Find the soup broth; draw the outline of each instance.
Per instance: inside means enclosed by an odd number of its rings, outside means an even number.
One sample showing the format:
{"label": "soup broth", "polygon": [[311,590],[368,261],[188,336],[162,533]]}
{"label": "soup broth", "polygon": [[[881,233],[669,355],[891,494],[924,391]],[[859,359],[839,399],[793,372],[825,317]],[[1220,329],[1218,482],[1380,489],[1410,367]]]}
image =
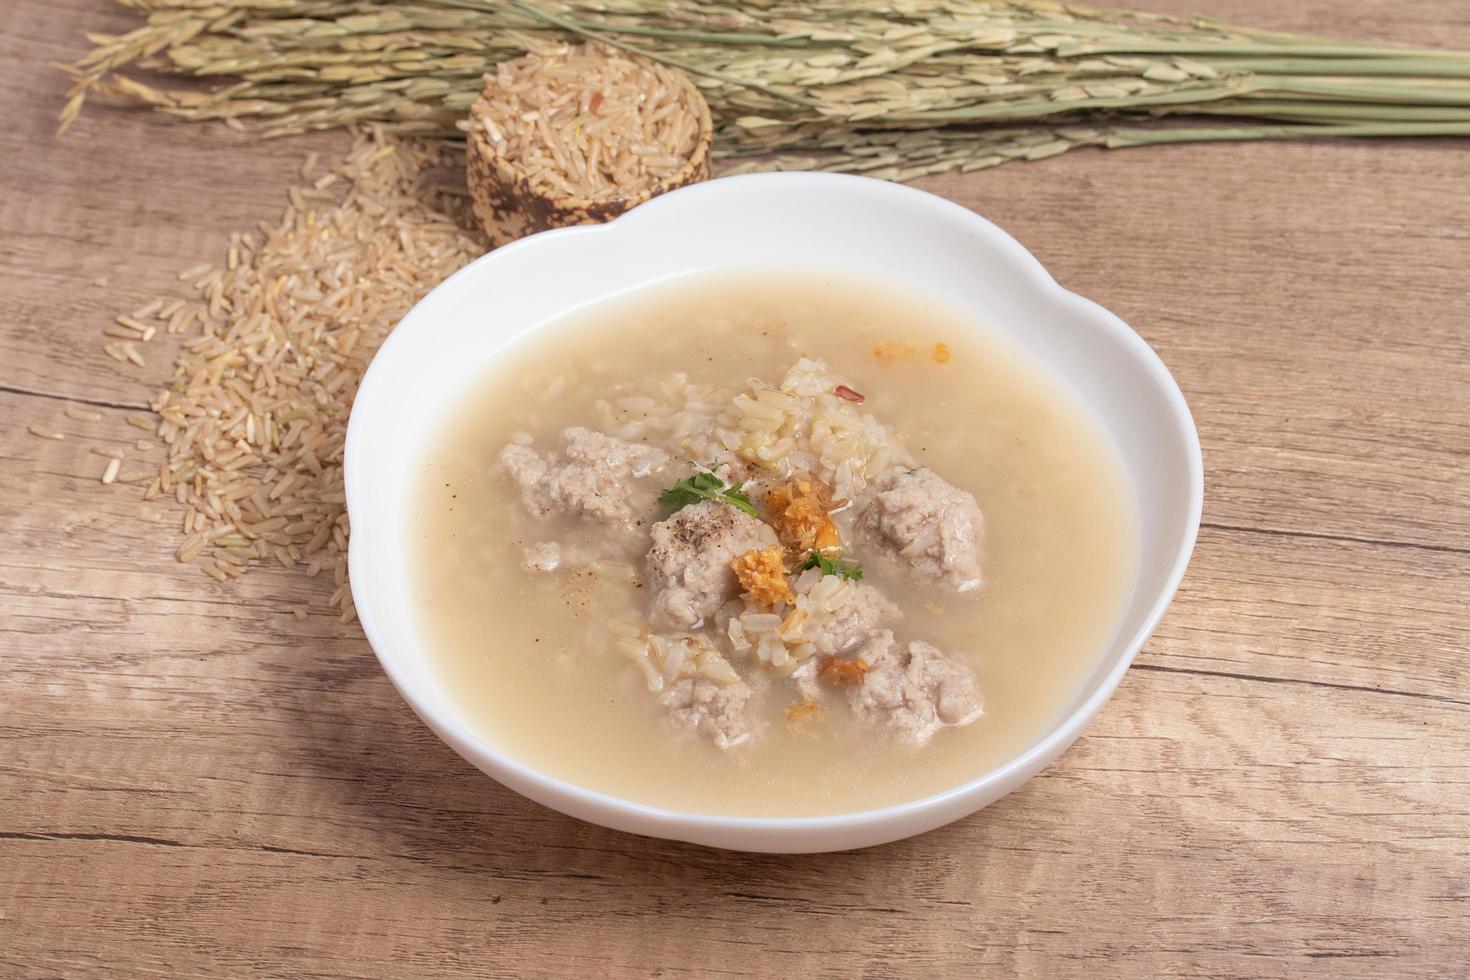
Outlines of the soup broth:
{"label": "soup broth", "polygon": [[[574,784],[651,806],[694,813],[771,817],[827,815],[893,805],[950,788],[1009,760],[1060,720],[1113,636],[1133,586],[1137,544],[1135,505],[1114,446],[1078,399],[1008,339],[929,298],[900,289],[820,275],[752,274],[692,277],[606,301],[525,337],[503,353],[449,415],[421,461],[408,546],[418,623],[440,684],[465,724],[527,765]],[[855,524],[844,524],[843,556],[861,564],[862,580],[902,610],[883,623],[903,642],[922,640],[972,672],[985,710],[973,723],[941,729],[921,745],[855,715],[835,687],[817,702],[803,697],[780,671],[725,646],[722,657],[755,688],[749,705],[755,736],[724,748],[702,732],[679,729],[626,648],[645,642],[655,584],[645,559],[651,526],[670,514],[656,495],[717,461],[690,458],[664,405],[671,400],[721,410],[752,378],[776,386],[803,358],[820,361],[908,453],[904,473],[922,466],[974,497],[984,515],[979,551],[982,586],[966,591],[881,553]],[[616,533],[588,515],[530,513],[498,454],[515,440],[546,451],[571,427],[641,436],[669,457],[627,494],[628,529]],[[527,570],[527,550],[552,542],[561,558],[552,571]]]}

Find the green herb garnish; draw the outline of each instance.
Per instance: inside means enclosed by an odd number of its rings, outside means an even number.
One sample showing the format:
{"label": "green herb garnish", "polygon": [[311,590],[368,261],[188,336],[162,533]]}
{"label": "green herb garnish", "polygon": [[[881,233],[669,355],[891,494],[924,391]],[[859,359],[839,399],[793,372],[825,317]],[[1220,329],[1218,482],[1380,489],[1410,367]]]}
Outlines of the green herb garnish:
{"label": "green herb garnish", "polygon": [[731,505],[753,517],[759,517],[756,508],[750,500],[738,487],[727,485],[710,468],[700,468],[696,473],[675,483],[673,487],[662,493],[659,498],[659,503],[675,511],[701,500],[713,500]]}
{"label": "green herb garnish", "polygon": [[863,574],[859,562],[825,556],[817,551],[812,551],[806,561],[801,566],[803,570],[814,568],[820,569],[824,575],[836,575],[850,581],[859,581]]}

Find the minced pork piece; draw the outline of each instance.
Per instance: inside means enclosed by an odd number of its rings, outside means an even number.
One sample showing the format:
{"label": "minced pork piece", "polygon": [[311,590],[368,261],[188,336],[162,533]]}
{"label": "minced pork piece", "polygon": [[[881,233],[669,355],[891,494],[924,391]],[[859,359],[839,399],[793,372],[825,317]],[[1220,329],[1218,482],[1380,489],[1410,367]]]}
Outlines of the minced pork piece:
{"label": "minced pork piece", "polygon": [[739,583],[729,564],[739,555],[776,544],[774,532],[767,525],[726,503],[706,500],[684,507],[651,528],[652,546],[646,558],[654,593],[650,618],[657,628],[694,629],[739,593]]}
{"label": "minced pork piece", "polygon": [[[902,611],[870,584],[847,583],[844,589],[845,601],[824,618],[813,618],[804,631],[806,641],[811,643],[818,654],[830,656],[846,652],[865,640],[882,622],[902,618]],[[835,576],[824,576],[823,583]]]}
{"label": "minced pork piece", "polygon": [[519,485],[524,505],[535,515],[542,516],[557,511],[610,523],[625,523],[634,516],[629,501],[633,479],[646,476],[667,462],[667,453],[651,446],[630,442],[580,427],[571,427],[561,431],[562,452],[542,455],[529,446],[514,442],[502,449],[496,464]]}
{"label": "minced pork piece", "polygon": [[677,726],[709,735],[720,749],[727,749],[749,742],[756,733],[747,709],[752,690],[745,681],[722,685],[707,678],[680,678],[661,695],[660,701],[669,711],[669,717]]}
{"label": "minced pork piece", "polygon": [[955,487],[930,469],[895,467],[879,478],[863,515],[863,525],[875,540],[899,560],[924,573],[942,579],[958,591],[971,591],[982,584],[977,550],[984,520],[973,494]]}
{"label": "minced pork piece", "polygon": [[883,630],[874,633],[852,655],[868,664],[860,685],[847,685],[848,700],[856,716],[870,723],[887,727],[900,737],[923,745],[941,728],[968,725],[981,716],[982,706],[974,676],[968,668],[952,660],[930,644],[911,640],[903,649],[898,646],[891,631]]}

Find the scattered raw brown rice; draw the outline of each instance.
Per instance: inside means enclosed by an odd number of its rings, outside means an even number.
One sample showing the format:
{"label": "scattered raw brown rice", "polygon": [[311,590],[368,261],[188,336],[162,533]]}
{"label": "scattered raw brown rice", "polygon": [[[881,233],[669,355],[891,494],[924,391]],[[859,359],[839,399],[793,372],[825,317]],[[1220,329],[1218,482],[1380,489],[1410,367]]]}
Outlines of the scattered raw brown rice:
{"label": "scattered raw brown rice", "polygon": [[101,478],[102,484],[111,484],[116,480],[122,461],[118,458],[111,458],[107,464]]}
{"label": "scattered raw brown rice", "polygon": [[70,418],[77,421],[86,421],[93,422],[102,420],[102,415],[96,412],[81,408],[77,406],[70,405],[65,408],[65,414]]}
{"label": "scattered raw brown rice", "polygon": [[53,430],[49,430],[35,425],[29,427],[29,433],[38,437],[57,441],[61,441],[65,439],[64,434]]}
{"label": "scattered raw brown rice", "polygon": [[142,309],[168,321],[168,332],[186,335],[176,359],[174,382],[150,401],[159,419],[129,414],[128,424],[151,431],[168,447],[168,457],[144,491],[145,500],[166,495],[181,507],[184,539],[176,555],[184,563],[204,556],[203,572],[222,582],[241,573],[252,559],[305,566],[308,576],[332,567],[335,591],[330,599],[346,623],[355,616],[346,582],[347,519],[341,473],[345,431],[353,397],[372,355],[397,322],[431,287],[486,250],[460,195],[442,188],[437,170],[452,167],[457,154],[444,143],[394,141],[376,130],[357,133],[346,158],[327,175],[341,180],[342,190],[326,194],[297,188],[278,223],[231,236],[225,268],[202,263],[179,274],[199,292],[200,302],[161,300]]}
{"label": "scattered raw brown rice", "polygon": [[155,315],[165,302],[164,298],[157,298],[133,311],[130,315],[135,320],[145,320]]}

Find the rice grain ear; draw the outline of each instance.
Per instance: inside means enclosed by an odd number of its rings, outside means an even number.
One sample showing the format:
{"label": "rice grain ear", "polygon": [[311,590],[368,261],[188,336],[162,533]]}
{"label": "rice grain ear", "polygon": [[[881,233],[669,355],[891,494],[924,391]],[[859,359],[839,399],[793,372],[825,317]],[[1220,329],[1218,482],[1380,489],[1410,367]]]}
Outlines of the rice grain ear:
{"label": "rice grain ear", "polygon": [[[331,0],[276,0],[223,6],[199,0],[128,0],[145,9],[147,23],[123,35],[88,35],[95,49],[64,70],[72,79],[60,117],[64,131],[93,90],[191,120],[261,120],[269,137],[376,121],[404,135],[455,136],[486,70],[528,51],[551,51],[568,37],[594,39],[689,74],[710,102],[720,129],[715,140],[728,172],[791,169],[843,170],[903,181],[936,172],[974,170],[1046,155],[1027,147],[1049,145],[1051,154],[1086,145],[1113,148],[1179,141],[1346,137],[1463,136],[1470,132],[1470,54],[1260,32],[1209,21],[1023,0],[951,4],[828,3],[752,9],[715,0],[544,5],[518,0],[356,0],[348,17]],[[116,74],[139,61],[144,68],[191,79],[185,87],[161,91]],[[1208,128],[1170,121],[1175,113],[1239,116],[1250,124]],[[1076,136],[1078,111],[1100,128],[1093,137]],[[207,92],[196,81],[227,79]]]}
{"label": "rice grain ear", "polygon": [[493,242],[500,244],[549,228],[605,222],[656,195],[709,177],[713,126],[708,104],[689,78],[678,71],[600,44],[591,43],[534,53],[500,64],[495,72],[485,76],[484,87],[460,127],[466,133],[467,179],[476,217]]}

